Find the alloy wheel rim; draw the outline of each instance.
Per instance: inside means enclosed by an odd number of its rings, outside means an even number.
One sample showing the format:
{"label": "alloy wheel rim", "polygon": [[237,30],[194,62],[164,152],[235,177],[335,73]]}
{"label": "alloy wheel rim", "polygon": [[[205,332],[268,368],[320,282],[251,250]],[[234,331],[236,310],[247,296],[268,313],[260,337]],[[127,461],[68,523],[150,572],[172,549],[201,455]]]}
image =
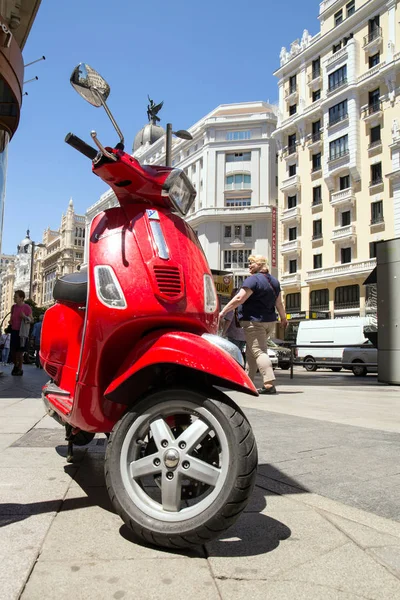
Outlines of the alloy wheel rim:
{"label": "alloy wheel rim", "polygon": [[[124,486],[132,502],[147,516],[166,522],[180,522],[197,516],[204,512],[218,497],[227,479],[230,456],[229,446],[227,436],[217,418],[206,408],[187,402],[177,401],[157,404],[136,419],[127,432],[121,449],[120,462],[121,475]],[[218,447],[218,464],[211,464],[198,457],[205,443]],[[190,423],[176,438],[175,433],[168,423],[177,415],[183,414],[190,418]],[[184,493],[193,488],[194,498],[184,497]],[[205,489],[203,493],[196,500],[196,492]],[[146,452],[142,454],[146,443]]]}

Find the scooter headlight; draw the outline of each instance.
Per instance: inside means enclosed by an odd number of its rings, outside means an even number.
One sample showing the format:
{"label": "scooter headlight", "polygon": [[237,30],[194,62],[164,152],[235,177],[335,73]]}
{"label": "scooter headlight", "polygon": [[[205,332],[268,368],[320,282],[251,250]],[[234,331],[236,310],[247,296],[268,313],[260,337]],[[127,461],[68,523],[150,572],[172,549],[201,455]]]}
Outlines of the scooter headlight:
{"label": "scooter headlight", "polygon": [[204,274],[204,309],[206,313],[214,313],[217,308],[218,304],[218,300],[214,284],[213,279],[209,274]]}
{"label": "scooter headlight", "polygon": [[111,266],[107,265],[97,265],[94,269],[96,292],[101,303],[108,307],[113,308],[122,309],[126,308],[126,301],[118,280]]}
{"label": "scooter headlight", "polygon": [[187,214],[195,199],[196,195],[196,191],[192,184],[184,172],[179,169],[173,169],[165,181],[163,187],[163,195],[168,196],[175,209],[183,215]]}

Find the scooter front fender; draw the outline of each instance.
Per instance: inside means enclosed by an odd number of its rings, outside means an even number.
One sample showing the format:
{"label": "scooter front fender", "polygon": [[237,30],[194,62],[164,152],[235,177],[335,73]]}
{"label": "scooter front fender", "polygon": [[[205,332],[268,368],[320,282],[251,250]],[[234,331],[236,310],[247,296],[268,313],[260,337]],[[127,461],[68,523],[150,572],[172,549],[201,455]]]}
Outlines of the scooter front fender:
{"label": "scooter front fender", "polygon": [[143,339],[126,359],[114,379],[106,389],[105,394],[107,399],[122,402],[121,394],[129,381],[132,389],[137,389],[133,381],[148,367],[167,364],[181,366],[188,370],[196,371],[206,376],[208,384],[212,386],[219,386],[257,396],[258,392],[240,364],[225,350],[209,341],[210,336],[205,337],[187,332],[165,330],[151,333]]}

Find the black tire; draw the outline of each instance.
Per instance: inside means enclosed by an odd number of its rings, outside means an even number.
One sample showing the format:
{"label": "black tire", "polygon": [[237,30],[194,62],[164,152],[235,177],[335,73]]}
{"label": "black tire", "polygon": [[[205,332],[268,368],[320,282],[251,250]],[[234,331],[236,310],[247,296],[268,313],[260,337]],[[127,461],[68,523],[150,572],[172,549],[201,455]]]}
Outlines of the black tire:
{"label": "black tire", "polygon": [[[162,547],[173,548],[191,547],[204,544],[218,536],[235,522],[248,503],[254,487],[257,467],[257,449],[255,439],[250,425],[242,411],[226,396],[226,403],[186,389],[171,389],[151,394],[137,405],[129,410],[115,426],[108,443],[105,462],[105,475],[107,487],[111,500],[117,512],[128,527],[142,540]],[[165,516],[164,507],[162,503],[158,505],[163,513],[158,519],[151,513],[151,504],[148,509],[143,501],[140,507],[140,500],[143,496],[140,485],[132,478],[133,483],[127,482],[131,489],[126,488],[126,464],[133,465],[138,460],[137,451],[133,462],[129,463],[133,451],[126,449],[144,425],[146,416],[151,415],[149,422],[153,423],[164,414],[168,406],[173,406],[178,404],[186,409],[191,405],[203,419],[203,415],[210,415],[224,436],[224,447],[227,452],[228,464],[219,489],[211,487],[210,497],[217,493],[211,504],[207,505],[207,494],[195,507],[205,504],[205,509],[198,514],[176,521]],[[165,473],[161,471],[159,478],[159,489],[161,494]],[[180,509],[169,514],[178,516],[184,508],[179,499]],[[139,502],[134,503],[135,489],[139,489]],[[182,457],[175,474],[179,477],[178,467],[183,467],[184,461]],[[153,448],[161,454],[161,450],[153,440]],[[148,437],[147,448],[154,438]],[[159,470],[168,468],[162,464]],[[164,453],[161,463],[166,460]],[[180,492],[182,499],[184,487]],[[188,453],[185,457],[191,459]],[[198,445],[192,453],[197,451]],[[149,451],[150,457],[154,453]]]}
{"label": "black tire", "polygon": [[277,365],[283,370],[288,370],[290,368],[290,364],[284,363]]}
{"label": "black tire", "polygon": [[331,367],[331,371],[334,372],[340,372],[342,369],[342,367]]}
{"label": "black tire", "polygon": [[315,360],[313,357],[309,356],[307,356],[304,360],[304,368],[309,372],[315,372],[317,369],[317,365],[315,364]]}
{"label": "black tire", "polygon": [[356,360],[358,361],[353,361],[353,365],[352,370],[353,374],[357,377],[363,377],[367,375],[367,369],[363,364],[361,360]]}

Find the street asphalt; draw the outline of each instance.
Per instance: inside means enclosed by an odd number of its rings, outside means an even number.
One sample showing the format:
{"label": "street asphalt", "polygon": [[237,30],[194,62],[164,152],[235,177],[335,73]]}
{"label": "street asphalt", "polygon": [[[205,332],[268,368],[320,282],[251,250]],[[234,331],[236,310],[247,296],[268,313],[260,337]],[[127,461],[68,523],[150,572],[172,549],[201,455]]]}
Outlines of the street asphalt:
{"label": "street asphalt", "polygon": [[323,371],[309,374],[298,368],[292,381],[288,372],[277,370],[278,395],[255,398],[234,392],[230,395],[244,409],[255,431],[259,452],[258,481],[251,502],[236,524],[216,541],[195,552],[174,553],[138,544],[113,510],[105,488],[103,466],[106,438],[99,435],[88,447],[76,450],[76,463],[69,465],[64,461],[66,448],[62,427],[45,415],[39,393],[47,375],[31,366],[26,366],[23,378],[11,377],[7,366],[0,380],[0,561],[0,600],[127,599],[186,599],[189,594],[201,599],[303,599],[339,600],[400,598],[400,388],[378,384],[376,376],[357,379],[351,373]]}

